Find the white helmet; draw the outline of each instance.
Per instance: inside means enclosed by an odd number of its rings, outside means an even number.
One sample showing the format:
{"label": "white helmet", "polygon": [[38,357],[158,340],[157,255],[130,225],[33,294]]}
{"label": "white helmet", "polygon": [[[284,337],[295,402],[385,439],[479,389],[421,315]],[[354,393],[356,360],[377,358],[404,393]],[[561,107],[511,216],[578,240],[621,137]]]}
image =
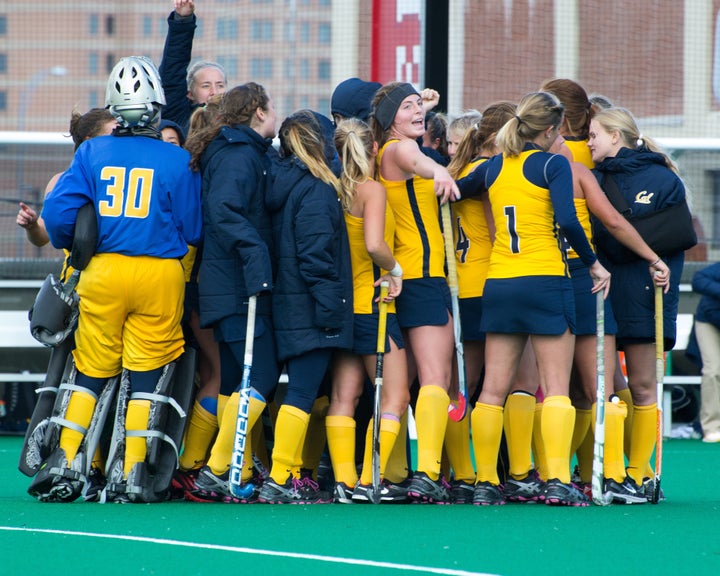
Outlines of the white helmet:
{"label": "white helmet", "polygon": [[165,105],[166,101],[157,69],[149,58],[142,56],[123,57],[115,66],[111,72],[107,83],[105,105],[122,126],[126,127],[135,126],[149,126],[155,123],[159,118],[160,106]]}

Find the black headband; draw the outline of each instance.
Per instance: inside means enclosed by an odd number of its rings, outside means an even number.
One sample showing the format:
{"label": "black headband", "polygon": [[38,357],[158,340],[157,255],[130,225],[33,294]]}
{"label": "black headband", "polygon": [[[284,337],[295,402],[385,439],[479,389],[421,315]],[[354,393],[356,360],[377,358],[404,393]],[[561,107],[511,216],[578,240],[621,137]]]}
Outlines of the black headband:
{"label": "black headband", "polygon": [[383,130],[387,130],[392,124],[398,109],[403,100],[409,96],[414,95],[420,96],[416,89],[409,83],[402,83],[395,87],[386,95],[378,103],[374,113],[375,118],[380,124]]}

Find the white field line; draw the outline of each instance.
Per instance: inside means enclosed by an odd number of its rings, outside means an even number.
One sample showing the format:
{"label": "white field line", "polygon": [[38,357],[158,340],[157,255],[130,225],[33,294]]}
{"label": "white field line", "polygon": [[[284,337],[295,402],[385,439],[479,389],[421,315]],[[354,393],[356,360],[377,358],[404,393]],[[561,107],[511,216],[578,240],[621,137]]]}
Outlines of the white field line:
{"label": "white field line", "polygon": [[61,530],[18,527],[0,526],[0,530],[5,531],[70,536],[150,543],[154,544],[239,553],[265,556],[311,560],[322,562],[379,568],[404,571],[453,576],[498,576],[491,574],[444,568],[429,567],[358,559],[258,549],[243,547],[209,544],[148,537]]}

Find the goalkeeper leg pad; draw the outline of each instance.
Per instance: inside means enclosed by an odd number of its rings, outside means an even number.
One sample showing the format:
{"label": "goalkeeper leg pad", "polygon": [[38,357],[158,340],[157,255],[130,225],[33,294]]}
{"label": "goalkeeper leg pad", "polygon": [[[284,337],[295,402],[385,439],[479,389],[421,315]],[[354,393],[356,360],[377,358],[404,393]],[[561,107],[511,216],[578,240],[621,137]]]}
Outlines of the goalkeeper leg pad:
{"label": "goalkeeper leg pad", "polygon": [[[192,399],[195,368],[195,351],[189,348],[178,360],[165,366],[153,392],[130,392],[130,376],[125,370],[121,381],[107,471],[108,483],[101,500],[107,501],[156,502],[168,500],[171,480],[179,465],[179,452]],[[150,411],[146,430],[126,430],[127,405],[130,400],[150,400]],[[125,443],[126,437],[145,437],[147,444],[146,459],[133,466],[126,479],[124,475]]]}

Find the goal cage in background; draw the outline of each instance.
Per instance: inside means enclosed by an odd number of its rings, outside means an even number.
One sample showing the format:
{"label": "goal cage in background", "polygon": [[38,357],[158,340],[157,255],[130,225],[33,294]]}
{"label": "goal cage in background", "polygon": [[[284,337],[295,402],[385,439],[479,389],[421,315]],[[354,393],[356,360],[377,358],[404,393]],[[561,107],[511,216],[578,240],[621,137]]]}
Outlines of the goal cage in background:
{"label": "goal cage in background", "polygon": [[[225,66],[230,86],[252,80],[264,85],[275,102],[279,120],[298,109],[310,108],[329,116],[331,92],[340,81],[354,76],[383,83],[398,80],[437,89],[442,97],[438,109],[451,118],[467,109],[480,109],[499,99],[516,100],[551,78],[570,78],[634,112],[644,133],[664,145],[677,162],[689,190],[702,244],[688,254],[688,273],[720,255],[720,97],[720,0],[447,0],[195,0],[197,24],[192,59],[214,60]],[[71,111],[104,106],[105,81],[112,67],[121,56],[143,54],[160,64],[172,0],[105,5],[69,0],[27,0],[22,3],[0,2],[0,278],[42,278],[62,255],[51,247],[35,248],[15,222],[19,200],[40,209],[48,180],[70,163],[73,147],[67,133]]]}

